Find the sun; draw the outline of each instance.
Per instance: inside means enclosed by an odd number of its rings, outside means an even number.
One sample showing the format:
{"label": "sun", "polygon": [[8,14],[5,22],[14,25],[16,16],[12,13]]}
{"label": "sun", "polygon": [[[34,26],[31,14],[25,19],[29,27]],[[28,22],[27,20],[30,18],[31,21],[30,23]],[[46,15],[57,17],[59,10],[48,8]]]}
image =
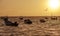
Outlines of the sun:
{"label": "sun", "polygon": [[55,9],[59,7],[59,0],[50,0],[49,3],[50,8],[54,8]]}

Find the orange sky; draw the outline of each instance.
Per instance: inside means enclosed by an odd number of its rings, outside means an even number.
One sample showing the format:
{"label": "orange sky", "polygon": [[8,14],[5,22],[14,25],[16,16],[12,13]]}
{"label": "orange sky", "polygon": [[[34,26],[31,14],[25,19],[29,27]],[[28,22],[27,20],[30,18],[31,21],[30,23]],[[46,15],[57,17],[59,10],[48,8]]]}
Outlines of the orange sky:
{"label": "orange sky", "polygon": [[[60,14],[60,10],[59,9],[51,11],[53,10],[49,8],[51,7],[48,7],[48,0],[0,0],[0,16],[47,16],[45,15],[49,16],[53,15],[58,16],[60,16],[59,12]],[[59,8],[60,8],[60,7],[59,6]]]}

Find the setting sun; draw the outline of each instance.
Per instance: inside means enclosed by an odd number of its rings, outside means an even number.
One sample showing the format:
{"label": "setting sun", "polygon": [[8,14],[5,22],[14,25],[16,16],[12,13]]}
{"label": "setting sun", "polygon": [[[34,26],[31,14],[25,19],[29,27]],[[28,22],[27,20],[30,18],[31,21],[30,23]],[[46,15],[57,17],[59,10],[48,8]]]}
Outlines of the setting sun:
{"label": "setting sun", "polygon": [[0,0],[0,16],[51,16],[51,14],[55,16],[60,16],[60,0]]}
{"label": "setting sun", "polygon": [[50,0],[49,3],[50,8],[55,8],[55,9],[59,7],[59,0]]}

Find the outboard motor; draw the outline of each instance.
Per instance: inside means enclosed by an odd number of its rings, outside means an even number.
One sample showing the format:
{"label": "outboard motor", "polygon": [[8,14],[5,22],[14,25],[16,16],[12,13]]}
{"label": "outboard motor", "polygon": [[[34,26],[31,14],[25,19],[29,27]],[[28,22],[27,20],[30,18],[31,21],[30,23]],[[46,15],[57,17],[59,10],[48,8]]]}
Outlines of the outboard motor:
{"label": "outboard motor", "polygon": [[2,19],[4,20],[6,26],[18,26],[18,23],[16,22],[12,23],[14,22],[9,21],[7,17]]}

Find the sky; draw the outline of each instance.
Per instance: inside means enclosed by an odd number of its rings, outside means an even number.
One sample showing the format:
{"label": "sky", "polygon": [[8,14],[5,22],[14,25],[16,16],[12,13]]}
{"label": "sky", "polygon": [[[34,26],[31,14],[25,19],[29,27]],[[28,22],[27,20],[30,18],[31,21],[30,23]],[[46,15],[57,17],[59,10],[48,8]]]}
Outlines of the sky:
{"label": "sky", "polygon": [[0,16],[60,16],[59,12],[60,14],[60,9],[59,11],[60,7],[57,9],[52,9],[50,8],[48,2],[49,4],[49,0],[0,0]]}

